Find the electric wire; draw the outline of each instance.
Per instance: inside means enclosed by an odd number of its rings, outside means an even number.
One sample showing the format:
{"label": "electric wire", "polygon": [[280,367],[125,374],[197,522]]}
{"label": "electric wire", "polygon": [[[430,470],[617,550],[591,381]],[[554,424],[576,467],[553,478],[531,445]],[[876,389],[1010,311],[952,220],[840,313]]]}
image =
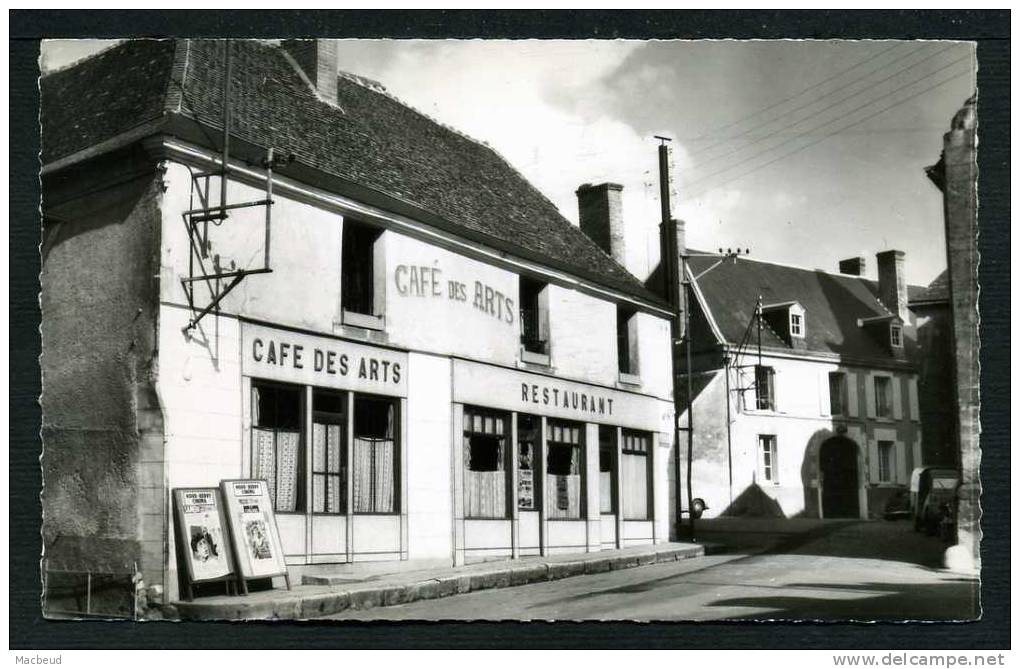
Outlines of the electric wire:
{"label": "electric wire", "polygon": [[[881,79],[857,91],[845,96],[821,109],[809,114],[778,129],[754,140],[743,146],[734,148],[727,152],[720,153],[700,163],[695,163],[696,166],[702,167],[733,154],[739,152],[766,141],[788,129],[817,117],[847,101],[851,100],[865,92],[875,89],[897,76],[944,54],[949,52],[954,47],[947,47],[929,57],[927,56],[905,67],[901,68]],[[805,109],[810,107],[827,97],[830,93],[800,108]],[[746,132],[762,129],[772,124],[770,122]],[[906,85],[908,86],[926,77],[921,78]],[[856,83],[862,79],[857,79],[848,86]],[[881,96],[873,99],[878,100],[886,96]],[[865,78],[876,72],[869,72]],[[940,70],[925,76],[931,76]]]}
{"label": "electric wire", "polygon": [[[843,130],[857,126],[893,108],[901,105],[923,94],[942,86],[959,77],[973,73],[970,69],[953,75],[894,103],[886,106],[834,132],[823,135],[817,139],[779,156],[763,164],[754,167],[713,186],[696,191],[692,198],[698,197],[712,189],[726,185],[771,165],[778,161],[800,152],[830,138]],[[738,167],[738,163],[732,167]]]}

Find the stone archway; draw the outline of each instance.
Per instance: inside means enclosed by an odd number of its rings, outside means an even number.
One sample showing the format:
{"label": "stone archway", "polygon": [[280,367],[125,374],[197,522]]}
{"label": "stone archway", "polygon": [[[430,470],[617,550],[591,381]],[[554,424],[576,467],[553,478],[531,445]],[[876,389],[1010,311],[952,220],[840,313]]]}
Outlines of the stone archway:
{"label": "stone archway", "polygon": [[860,518],[860,510],[858,457],[858,445],[852,440],[842,436],[834,436],[821,444],[818,457],[821,489],[821,506],[823,518]]}

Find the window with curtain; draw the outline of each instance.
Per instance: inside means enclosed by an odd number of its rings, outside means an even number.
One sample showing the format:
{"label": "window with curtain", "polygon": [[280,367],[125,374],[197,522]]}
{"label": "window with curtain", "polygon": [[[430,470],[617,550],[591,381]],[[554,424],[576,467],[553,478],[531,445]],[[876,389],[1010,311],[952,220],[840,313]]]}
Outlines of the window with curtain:
{"label": "window with curtain", "polygon": [[347,455],[346,450],[346,393],[315,389],[313,396],[312,467],[312,509],[313,513],[342,514],[346,512]]}
{"label": "window with curtain", "polygon": [[616,466],[616,428],[608,426],[599,426],[599,463],[600,513],[611,514],[616,512],[615,490],[613,483],[617,467]]}
{"label": "window with curtain", "polygon": [[354,400],[353,421],[353,468],[352,485],[354,513],[396,513],[398,505],[397,437],[397,417],[396,404],[394,400],[356,395]]}
{"label": "window with curtain", "polygon": [[253,478],[266,480],[274,508],[279,514],[304,511],[302,433],[302,387],[253,380],[252,385],[252,409],[251,470]]}
{"label": "window with curtain", "polygon": [[463,427],[465,518],[506,518],[509,480],[507,473],[509,454],[507,447],[509,428],[509,414],[472,407],[465,407]]}
{"label": "window with curtain", "polygon": [[549,420],[547,426],[546,497],[547,517],[551,519],[580,519],[582,515],[583,471],[582,453],[583,441],[583,425]]}
{"label": "window with curtain", "polygon": [[774,375],[774,368],[765,366],[759,365],[755,367],[755,408],[759,410],[775,410]]}
{"label": "window with curtain", "polygon": [[537,456],[540,433],[540,417],[524,414],[517,414],[518,479],[517,502],[519,510],[533,511],[538,509],[536,487],[538,482],[536,470],[539,461]]}
{"label": "window with curtain", "polygon": [[650,490],[650,462],[651,438],[649,434],[640,432],[624,431],[623,436],[621,472],[621,492],[623,499],[623,518],[630,520],[646,520],[651,517],[649,503],[651,499]]}

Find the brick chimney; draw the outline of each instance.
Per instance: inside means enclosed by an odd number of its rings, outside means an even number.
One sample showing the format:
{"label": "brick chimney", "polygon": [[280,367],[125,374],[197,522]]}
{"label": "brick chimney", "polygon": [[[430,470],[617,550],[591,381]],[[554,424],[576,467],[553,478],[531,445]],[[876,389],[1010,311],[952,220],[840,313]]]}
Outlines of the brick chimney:
{"label": "brick chimney", "polygon": [[291,57],[301,73],[315,90],[319,97],[333,105],[337,105],[338,51],[336,41],[329,39],[288,39],[282,41],[281,45],[284,51]]}
{"label": "brick chimney", "polygon": [[884,305],[893,313],[898,316],[905,322],[909,322],[907,308],[908,299],[907,288],[904,272],[904,252],[896,250],[889,250],[876,254],[878,270],[879,296]]}
{"label": "brick chimney", "polygon": [[625,239],[622,206],[622,185],[611,183],[603,183],[598,185],[584,184],[576,191],[578,202],[580,229],[592,240],[622,266],[626,266]]}
{"label": "brick chimney", "polygon": [[865,258],[862,256],[846,259],[839,261],[839,271],[841,274],[857,276],[863,276],[865,272],[866,264]]}

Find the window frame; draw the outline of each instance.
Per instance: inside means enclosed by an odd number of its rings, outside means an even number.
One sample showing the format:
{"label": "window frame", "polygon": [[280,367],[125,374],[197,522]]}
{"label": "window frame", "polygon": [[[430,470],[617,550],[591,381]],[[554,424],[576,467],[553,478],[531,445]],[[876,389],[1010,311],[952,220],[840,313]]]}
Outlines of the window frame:
{"label": "window frame", "polygon": [[[545,460],[543,464],[543,477],[549,476],[549,460],[554,448],[570,447],[578,449],[579,498],[578,503],[579,509],[577,517],[550,517],[550,509],[546,508],[546,519],[554,521],[585,521],[587,517],[587,498],[586,437],[586,423],[562,419],[546,418],[546,432],[543,436],[546,445]],[[560,441],[554,441],[551,435],[553,428],[557,426],[561,428],[577,429],[579,435],[577,443]],[[543,504],[547,501],[543,496]]]}
{"label": "window frame", "polygon": [[[503,439],[504,444],[502,458],[503,469],[498,471],[503,471],[505,475],[503,495],[505,512],[503,516],[482,516],[468,515],[468,511],[465,498],[464,520],[498,520],[503,521],[513,519],[511,503],[517,503],[517,497],[513,488],[514,473],[513,468],[513,453],[510,448],[517,445],[512,443],[512,431],[510,422],[513,418],[513,412],[474,405],[464,405],[463,410],[462,431],[462,443],[465,449],[468,447],[467,440],[472,436],[497,436]],[[484,431],[480,432],[468,427],[468,416],[481,415],[484,423],[484,417],[488,416],[494,418],[498,415],[503,421],[503,432],[498,435]],[[465,477],[468,471],[477,471],[468,469],[468,454],[464,453],[462,459]],[[466,496],[466,484],[464,492]]]}
{"label": "window frame", "polygon": [[[312,392],[312,437],[314,441],[314,426],[317,422],[317,417],[321,416],[329,418],[339,416],[343,419],[343,423],[324,423],[328,425],[340,425],[340,474],[334,474],[328,471],[328,443],[324,457],[327,469],[323,471],[315,470],[314,453],[314,443],[312,443],[311,464],[309,468],[309,484],[311,488],[311,502],[309,506],[309,513],[314,516],[322,516],[333,517],[348,515],[347,502],[348,488],[352,483],[352,474],[348,466],[348,450],[351,446],[347,443],[347,432],[349,423],[353,418],[348,401],[349,391],[311,386]],[[315,489],[315,475],[322,475],[326,477],[327,483],[324,499],[328,506],[328,477],[337,476],[341,482],[340,511],[314,511]],[[343,410],[340,414],[332,412],[315,409],[315,398],[317,393],[333,394],[342,398]]]}
{"label": "window frame", "polygon": [[[777,435],[773,434],[757,434],[758,446],[758,472],[762,482],[766,482],[775,485],[779,485],[778,466],[778,444]],[[769,456],[769,460],[766,464],[765,457],[767,452]]]}
{"label": "window frame", "polygon": [[[754,410],[776,412],[775,391],[775,368],[767,365],[754,365],[754,371],[755,376],[754,383]],[[763,398],[760,380],[760,370],[764,370],[764,376],[767,380],[766,387],[767,394]]]}
{"label": "window frame", "polygon": [[[628,455],[636,455],[644,458],[645,482],[646,494],[645,515],[641,518],[628,518],[624,515],[622,520],[638,522],[654,520],[654,491],[652,461],[652,453],[654,446],[653,434],[651,432],[623,428],[622,433],[623,441],[620,448],[621,456]],[[628,437],[639,439],[645,443],[645,449],[638,449],[628,448]],[[622,504],[619,513],[623,514]],[[621,480],[621,494],[623,482]]]}
{"label": "window frame", "polygon": [[895,323],[890,323],[890,343],[893,348],[903,348],[904,345],[903,340],[903,330],[902,325]]}
{"label": "window frame", "polygon": [[[894,416],[893,377],[885,375],[874,375],[873,389],[874,413],[876,419],[893,419]],[[883,393],[878,392],[880,385],[883,386]],[[880,395],[885,401],[884,405],[880,403]],[[884,406],[884,413],[882,410]]]}
{"label": "window frame", "polygon": [[306,487],[309,481],[309,475],[306,471],[305,461],[308,455],[306,434],[308,427],[306,420],[306,385],[253,377],[250,380],[249,409],[252,413],[249,429],[249,473],[254,479],[256,468],[255,429],[272,429],[274,436],[274,458],[273,462],[274,474],[278,480],[277,461],[277,435],[280,430],[286,428],[274,427],[270,428],[256,424],[254,416],[256,392],[262,388],[271,388],[275,390],[288,390],[298,393],[299,415],[297,431],[299,435],[295,485],[296,493],[295,509],[291,511],[281,511],[277,509],[279,486],[274,488],[271,502],[275,513],[279,515],[304,515],[310,512],[310,500],[306,499]]}
{"label": "window frame", "polygon": [[[876,440],[877,468],[876,474],[879,484],[891,484],[896,483],[896,469],[897,465],[896,458],[897,454],[895,441],[889,440]],[[883,450],[888,454],[888,462],[884,461],[883,456]],[[883,477],[883,464],[887,470]]]}
{"label": "window frame", "polygon": [[[842,371],[828,372],[829,390],[829,411],[831,416],[849,416],[848,398],[849,388],[848,374]],[[836,386],[839,390],[839,403],[837,411],[833,401],[833,381],[834,377],[838,377],[839,381]]]}
{"label": "window frame", "polygon": [[[365,399],[388,402],[392,404],[394,412],[394,432],[393,475],[394,499],[392,512],[367,511],[355,511],[353,503],[348,515],[352,516],[398,516],[402,514],[402,502],[404,492],[402,488],[403,477],[402,456],[402,425],[401,398],[392,396],[353,392],[351,405],[349,409],[352,440],[358,437],[354,423],[355,417],[355,405],[359,399]],[[354,472],[356,461],[353,456],[353,440],[350,446],[352,450],[351,455],[352,459],[349,476],[349,483],[353,497]]]}
{"label": "window frame", "polygon": [[790,333],[792,337],[802,338],[805,336],[804,327],[804,314],[790,310]]}
{"label": "window frame", "polygon": [[623,378],[639,378],[639,357],[636,348],[636,338],[632,339],[631,331],[636,321],[637,311],[618,304],[616,311],[616,333],[618,373]]}
{"label": "window frame", "polygon": [[518,312],[520,345],[522,353],[540,357],[545,356],[546,362],[550,353],[550,347],[548,328],[548,310],[543,308],[542,292],[548,289],[549,284],[520,274],[518,278],[519,290],[519,299]]}
{"label": "window frame", "polygon": [[[379,274],[384,269],[377,266],[376,250],[385,229],[353,219],[345,219],[342,226],[341,241],[340,304],[343,324],[370,329],[381,329],[384,309],[379,305],[381,296],[377,294],[377,287],[383,283]],[[362,310],[358,304],[351,304],[351,287],[352,258],[357,258],[360,269],[367,265],[367,277],[361,277],[364,282],[363,290],[367,291],[367,295],[361,295],[357,301],[369,304],[369,311]],[[351,237],[359,237],[365,248],[358,247],[359,253],[352,246]]]}
{"label": "window frame", "polygon": [[[618,446],[617,441],[618,429],[614,426],[598,425],[599,435],[599,474],[601,479],[602,473],[610,473],[610,486],[609,511],[602,510],[602,498],[600,489],[600,515],[615,515],[620,513],[620,506],[617,493],[619,485],[619,469]],[[608,463],[609,470],[603,470],[603,452],[609,453]],[[608,438],[603,440],[605,434]]]}

